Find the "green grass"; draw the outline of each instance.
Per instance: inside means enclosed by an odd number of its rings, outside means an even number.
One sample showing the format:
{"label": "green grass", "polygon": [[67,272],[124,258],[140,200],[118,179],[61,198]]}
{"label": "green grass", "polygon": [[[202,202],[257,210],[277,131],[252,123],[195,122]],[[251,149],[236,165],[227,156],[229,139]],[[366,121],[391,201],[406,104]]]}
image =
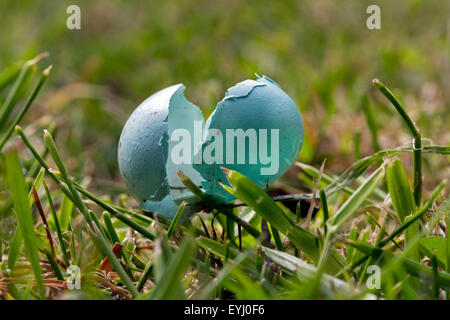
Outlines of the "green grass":
{"label": "green grass", "polygon": [[[87,299],[450,299],[450,238],[446,230],[450,222],[450,204],[447,182],[450,148],[448,144],[448,60],[448,45],[449,31],[443,27],[447,23],[449,6],[438,1],[416,2],[401,5],[382,1],[383,27],[377,32],[351,25],[364,20],[365,3],[356,1],[340,5],[326,0],[320,9],[308,0],[300,8],[296,1],[266,3],[279,19],[270,19],[265,6],[255,1],[251,10],[240,3],[226,8],[223,2],[198,13],[193,0],[170,6],[164,2],[151,4],[151,19],[143,13],[149,8],[132,7],[124,2],[98,2],[109,9],[109,17],[115,21],[86,19],[81,32],[68,33],[59,16],[49,14],[44,24],[33,11],[42,3],[29,2],[27,12],[8,2],[10,14],[1,21],[15,31],[1,38],[0,81],[0,299],[47,299],[64,297]],[[306,139],[298,160],[284,177],[265,191],[239,172],[226,170],[231,187],[223,187],[239,199],[230,205],[219,204],[179,171],[183,184],[199,199],[193,208],[183,201],[172,221],[140,209],[120,181],[116,160],[117,140],[125,120],[135,105],[153,92],[174,83],[185,82],[188,94],[208,116],[226,88],[256,72],[273,77],[297,101],[305,123]],[[71,265],[81,269],[81,290],[70,290],[64,287]],[[372,264],[381,268],[381,288],[371,288],[367,285]],[[28,37],[19,25],[35,23],[34,37]],[[93,4],[82,3],[82,13],[90,17],[96,13]],[[123,24],[121,11],[133,15],[134,25]],[[197,211],[188,219],[182,214],[188,209]],[[390,89],[379,80],[372,80],[376,75],[394,89]]]}
{"label": "green grass", "polygon": [[[4,293],[6,298],[23,299],[29,296],[45,298],[42,260],[47,260],[51,268],[44,279],[64,282],[64,269],[75,262],[94,265],[107,258],[118,276],[118,280],[108,280],[113,291],[113,282],[123,287],[122,298],[159,299],[192,298],[223,298],[224,293],[238,299],[305,298],[367,298],[369,294],[393,299],[415,297],[437,297],[441,290],[450,290],[450,274],[446,273],[447,253],[445,237],[436,235],[428,236],[439,222],[445,223],[448,212],[448,200],[439,206],[438,201],[446,184],[444,180],[423,206],[416,210],[415,200],[401,161],[392,157],[400,152],[411,152],[414,158],[416,149],[406,147],[378,152],[357,162],[339,176],[333,178],[324,173],[325,184],[320,189],[321,212],[316,214],[316,221],[321,216],[322,224],[308,223],[305,230],[297,221],[302,219],[297,208],[294,213],[282,205],[283,201],[298,200],[295,195],[271,198],[266,192],[239,172],[226,170],[231,187],[223,187],[244,203],[236,208],[215,202],[180,172],[183,183],[198,197],[205,210],[214,213],[180,222],[186,203],[181,204],[174,219],[170,223],[159,220],[149,213],[126,207],[123,201],[116,205],[93,195],[71,178],[50,133],[45,130],[43,139],[51,157],[59,171],[52,169],[48,161],[39,154],[22,129],[17,126],[16,131],[42,168],[31,186],[38,186],[43,182],[46,197],[35,196],[35,201],[46,204],[52,219],[45,239],[36,237],[48,223],[42,226],[32,213],[22,168],[15,150],[5,152],[6,163],[7,197],[11,197],[12,204],[6,207],[2,217],[15,219],[20,227],[9,239],[3,239],[2,250],[8,254],[7,264],[9,269],[2,268],[4,277],[16,277],[6,283]],[[378,265],[383,271],[380,290],[370,290],[364,286],[369,263]],[[365,237],[358,237],[359,230],[355,229],[348,235],[344,232],[352,220],[362,220],[358,213],[370,210]],[[96,257],[92,262],[74,258],[81,241],[92,242]],[[141,242],[153,245],[151,256],[138,252],[135,245],[129,246],[128,232],[138,232]],[[96,288],[99,296],[107,294],[98,284],[99,277],[109,277],[101,273],[96,277],[83,277],[83,286]],[[32,268],[34,281],[26,280],[26,275],[14,275],[18,260]],[[430,145],[426,149],[429,154],[449,154],[448,148]],[[257,231],[263,219],[270,224],[272,235]],[[312,167],[300,165],[313,178],[321,178],[321,173]],[[111,246],[120,242],[125,245],[123,251],[114,254]],[[250,220],[244,220],[239,216],[248,211],[253,212]],[[302,194],[302,199],[317,199],[317,194]],[[229,226],[230,220],[240,228],[239,235]],[[55,182],[55,189],[48,188],[48,177]],[[94,293],[81,291],[76,292],[81,298]],[[376,167],[368,177],[361,179],[371,167]],[[277,265],[282,271],[274,275],[273,265]],[[60,210],[56,211],[53,199],[58,199]],[[381,205],[380,193],[388,196]],[[98,209],[107,211],[100,216],[94,212]],[[203,222],[205,218],[211,222],[210,228]],[[217,214],[218,225],[211,225]],[[53,237],[58,239],[56,249],[53,244]],[[261,287],[255,287],[254,281],[260,282]],[[239,237],[239,247],[233,240]],[[403,269],[404,273],[396,272],[396,268]],[[385,177],[386,187],[380,184]],[[438,218],[432,214],[440,210]],[[174,236],[175,243],[167,241]],[[377,239],[374,245],[369,239]],[[427,264],[425,257],[432,259]]]}

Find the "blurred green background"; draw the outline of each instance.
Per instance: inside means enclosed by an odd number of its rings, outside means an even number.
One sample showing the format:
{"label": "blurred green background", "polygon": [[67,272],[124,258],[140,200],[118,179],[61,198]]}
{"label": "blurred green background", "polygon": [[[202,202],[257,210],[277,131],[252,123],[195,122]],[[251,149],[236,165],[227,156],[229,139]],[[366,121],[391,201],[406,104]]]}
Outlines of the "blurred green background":
{"label": "blurred green background", "polygon": [[[106,193],[108,189],[123,188],[118,174],[116,157],[117,143],[122,127],[132,110],[149,95],[167,86],[181,82],[186,84],[186,97],[200,107],[206,118],[223,97],[227,88],[258,73],[273,78],[297,103],[305,121],[306,138],[299,160],[308,163],[318,164],[327,157],[327,170],[342,171],[357,158],[374,152],[366,120],[361,108],[361,97],[367,93],[379,128],[379,142],[382,148],[392,148],[409,142],[410,138],[397,114],[382,96],[372,89],[371,80],[376,77],[392,88],[404,103],[409,113],[422,129],[423,136],[432,139],[434,144],[447,145],[450,140],[449,120],[450,64],[450,1],[435,0],[375,1],[336,1],[330,0],[288,1],[218,1],[196,0],[168,1],[126,1],[108,0],[86,1],[27,1],[1,0],[0,5],[0,71],[13,67],[43,51],[48,51],[51,56],[39,63],[40,70],[53,63],[52,75],[22,123],[38,144],[42,143],[42,129],[53,122],[57,128],[57,141],[72,172]],[[426,157],[425,186],[449,174],[448,157]],[[369,30],[366,26],[366,9],[372,3],[381,7],[381,30]],[[81,7],[81,30],[66,29],[67,8],[72,3]],[[23,148],[19,139],[13,139],[11,144]]]}

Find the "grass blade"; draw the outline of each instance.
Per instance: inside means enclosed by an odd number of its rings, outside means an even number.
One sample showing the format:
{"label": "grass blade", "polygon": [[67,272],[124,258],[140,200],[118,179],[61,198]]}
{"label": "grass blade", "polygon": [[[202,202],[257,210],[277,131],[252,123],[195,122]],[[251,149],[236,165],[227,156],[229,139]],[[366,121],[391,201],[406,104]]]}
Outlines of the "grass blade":
{"label": "grass blade", "polygon": [[21,68],[20,64],[14,64],[10,66],[0,74],[0,91],[1,91],[13,81],[19,74],[21,70]]}
{"label": "grass blade", "polygon": [[150,259],[145,266],[145,267],[139,280],[136,286],[136,289],[140,292],[141,292],[148,278],[149,277],[153,267],[153,263],[152,259]]}
{"label": "grass blade", "polygon": [[40,60],[48,55],[48,53],[42,53],[33,59],[26,62],[25,63],[20,72],[19,75],[9,93],[1,109],[0,120],[0,128],[4,128],[5,124],[6,124],[10,114],[12,111],[20,93],[24,86],[34,67]]}
{"label": "grass blade", "polygon": [[254,227],[238,217],[228,208],[217,202],[211,197],[207,195],[199,188],[194,184],[190,178],[184,175],[182,171],[178,171],[178,174],[182,182],[186,187],[190,191],[198,198],[200,199],[208,206],[212,209],[216,209],[228,217],[241,226],[245,230],[254,237],[257,238],[260,236],[260,232]]}
{"label": "grass blade", "polygon": [[40,90],[45,81],[48,77],[52,66],[50,66],[42,72],[40,77],[35,87],[32,92],[28,97],[25,103],[20,112],[11,124],[8,130],[0,142],[0,151],[1,151],[13,132],[16,125],[21,121],[23,117],[30,107]]}
{"label": "grass blade", "polygon": [[[415,206],[414,198],[409,185],[403,165],[399,159],[396,159],[386,165],[386,180],[393,207],[397,213],[399,220],[403,223],[408,215],[410,215],[414,212]],[[417,220],[416,222],[406,229],[405,240],[405,246],[407,246],[419,231],[419,224]],[[415,261],[420,261],[420,254],[419,249],[417,246],[408,253],[407,257]]]}
{"label": "grass blade", "polygon": [[56,276],[58,280],[60,280],[64,281],[64,278],[60,269],[58,265],[52,255],[49,251],[46,251],[46,255],[49,262],[51,266],[55,273],[55,277]]}
{"label": "grass blade", "polygon": [[376,187],[381,181],[384,175],[384,170],[383,165],[376,170],[367,179],[353,194],[339,209],[334,216],[330,218],[329,222],[328,227],[329,232],[333,232],[337,230],[344,222],[348,220],[351,216],[360,206],[364,201],[373,191]]}
{"label": "grass blade", "polygon": [[24,241],[26,251],[31,264],[41,298],[45,298],[45,291],[42,272],[38,250],[36,245],[37,239],[34,229],[34,223],[29,205],[25,184],[25,181],[16,151],[14,151],[6,156],[6,168],[8,184],[10,189],[18,222],[21,229],[21,233]]}
{"label": "grass blade", "polygon": [[417,207],[421,205],[422,187],[422,142],[421,135],[418,129],[408,115],[402,105],[399,101],[387,87],[377,79],[372,80],[374,87],[378,88],[393,105],[402,118],[406,124],[413,137],[413,162],[414,184],[414,195],[415,203]]}
{"label": "grass blade", "polygon": [[79,208],[81,213],[83,214],[86,221],[90,226],[92,223],[88,210],[78,193],[75,189],[72,182],[71,178],[69,176],[68,172],[65,167],[52,137],[50,133],[46,130],[44,130],[44,140],[49,152],[58,168],[60,170],[63,181],[65,182],[72,196],[72,200],[75,206]]}
{"label": "grass blade", "polygon": [[377,152],[381,149],[378,141],[377,128],[376,120],[369,102],[367,95],[363,95],[362,99],[361,100],[361,107],[364,112],[371,136],[373,148],[374,148],[375,152]]}
{"label": "grass blade", "polygon": [[[191,239],[185,238],[183,242],[180,247],[176,253],[171,259],[165,271],[161,276],[157,286],[152,293],[151,298],[161,300],[170,300],[175,298],[178,291],[180,287],[180,283],[183,276],[190,264],[194,251],[194,247]],[[170,279],[170,281],[166,280]]]}
{"label": "grass blade", "polygon": [[96,224],[95,220],[92,225],[92,229],[96,234],[91,231],[89,231],[91,238],[96,244],[97,248],[99,248],[102,253],[106,256],[116,272],[117,272],[123,283],[127,288],[130,292],[133,297],[137,297],[139,294],[128,275],[120,263],[120,262],[114,253],[106,239],[102,236],[101,232]]}
{"label": "grass blade", "polygon": [[447,265],[446,256],[446,239],[442,237],[438,236],[431,236],[420,239],[420,250],[426,255],[430,258],[434,255],[435,256],[440,267],[446,270]]}
{"label": "grass blade", "polygon": [[71,199],[70,199],[65,195],[63,195],[62,198],[61,203],[61,207],[59,212],[59,216],[60,224],[62,230],[66,231],[69,229],[70,219],[72,215],[74,208],[74,204]]}
{"label": "grass blade", "polygon": [[10,240],[9,246],[8,257],[7,266],[9,270],[13,271],[18,257],[21,251],[22,245],[21,241],[22,239],[21,232],[21,228],[18,222],[18,226],[15,231]]}
{"label": "grass blade", "polygon": [[66,266],[70,266],[70,260],[68,255],[67,250],[61,230],[59,220],[57,216],[52,198],[49,190],[45,181],[44,179],[43,183],[44,187],[47,197],[48,202],[53,219],[60,247]]}
{"label": "grass blade", "polygon": [[122,222],[135,230],[148,239],[153,240],[156,238],[155,235],[148,230],[143,226],[139,224],[125,215],[121,213],[110,205],[92,194],[83,188],[75,182],[73,182],[76,189],[80,193],[94,202],[99,206],[110,213],[116,218]]}
{"label": "grass blade", "polygon": [[412,215],[405,219],[404,223],[393,231],[387,238],[380,242],[379,246],[382,247],[386,245],[389,241],[393,240],[396,236],[402,232],[412,224],[418,220],[423,214],[425,214],[432,205],[446,185],[444,180],[436,189],[433,193],[429,200],[419,209]]}
{"label": "grass blade", "polygon": [[[266,256],[272,261],[284,269],[296,273],[301,281],[308,281],[313,280],[317,272],[317,268],[292,255],[265,247],[262,248],[265,257]],[[331,297],[333,296],[333,292],[338,292],[341,294],[353,294],[357,293],[345,282],[339,279],[326,274],[323,274],[321,281],[321,292]]]}
{"label": "grass blade", "polygon": [[171,223],[167,232],[167,237],[169,240],[174,230],[184,211],[185,207],[187,203],[184,201],[182,201],[178,208],[178,209]]}
{"label": "grass blade", "polygon": [[66,169],[51,135],[48,131],[44,130],[44,140],[51,155],[61,173],[62,177],[68,188],[72,197],[74,204],[83,215],[88,226],[91,230],[90,233],[92,240],[96,243],[98,248],[106,255],[123,282],[127,287],[133,297],[139,296],[139,294],[128,275],[113,252],[104,236],[100,230],[101,227],[92,222],[91,216],[88,209],[83,202],[80,196],[76,190],[72,181]]}
{"label": "grass blade", "polygon": [[[258,214],[280,232],[284,234],[290,239],[292,243],[305,252],[307,256],[317,263],[320,256],[320,248],[318,238],[310,232],[296,225],[259,186],[239,172],[226,169],[224,169],[226,175],[230,183],[233,188],[223,185],[224,189],[226,190],[249,206]],[[344,259],[337,251],[332,248],[330,258],[327,262],[327,268],[328,272],[336,272],[345,264]]]}
{"label": "grass blade", "polygon": [[[8,253],[8,269],[13,270],[18,257],[22,247],[22,242],[21,229],[18,221],[18,226],[15,231],[10,243],[10,249]],[[39,186],[43,178],[43,173],[45,172],[40,171],[32,185],[39,189]],[[31,209],[33,202],[33,197],[31,189],[28,195],[29,209]]]}
{"label": "grass blade", "polygon": [[[447,221],[446,230],[446,270],[449,274],[450,272],[450,229],[449,231],[450,225],[450,215],[447,211],[447,216],[446,223]],[[447,300],[450,300],[450,290],[447,290],[446,294]],[[447,205],[450,200],[450,199],[447,199]]]}
{"label": "grass blade", "polygon": [[103,215],[103,219],[110,238],[112,243],[120,243],[119,237],[118,236],[116,232],[112,223],[110,215],[108,212],[104,212]]}
{"label": "grass blade", "polygon": [[232,272],[234,268],[239,268],[243,262],[248,259],[249,252],[243,252],[235,257],[232,261],[227,263],[213,280],[209,281],[206,285],[198,294],[195,298],[201,300],[210,299],[214,292],[228,279]]}

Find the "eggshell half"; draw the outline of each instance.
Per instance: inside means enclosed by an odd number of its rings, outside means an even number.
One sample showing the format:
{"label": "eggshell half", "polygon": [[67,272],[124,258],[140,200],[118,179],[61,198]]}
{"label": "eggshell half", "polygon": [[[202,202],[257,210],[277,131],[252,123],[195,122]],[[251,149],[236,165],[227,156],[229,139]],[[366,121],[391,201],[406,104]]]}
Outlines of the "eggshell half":
{"label": "eggshell half", "polygon": [[[169,138],[172,131],[179,128],[183,128],[189,131],[193,130],[194,121],[204,122],[200,109],[187,100],[183,93],[185,89],[184,85],[178,84],[159,91],[148,98],[137,107],[126,122],[119,140],[118,157],[119,169],[124,182],[127,187],[138,201],[145,203],[145,209],[157,209],[158,213],[168,216],[177,206],[177,198],[185,196],[189,192],[185,190],[176,172],[180,169],[197,184],[200,185],[201,176],[192,168],[192,164],[174,164],[169,156],[174,144]],[[192,146],[192,156],[194,152],[194,146]]]}
{"label": "eggshell half", "polygon": [[228,185],[228,182],[221,168],[222,167],[238,171],[246,176],[262,187],[269,185],[286,172],[296,159],[301,148],[304,135],[304,128],[302,118],[297,107],[290,97],[272,80],[265,76],[253,80],[246,80],[237,84],[228,90],[223,100],[219,102],[215,110],[208,119],[203,130],[205,135],[204,142],[200,150],[197,150],[196,157],[212,142],[208,130],[218,130],[223,133],[223,154],[225,163],[226,145],[226,129],[240,129],[244,130],[251,129],[257,130],[259,142],[259,129],[267,129],[267,145],[270,152],[270,129],[279,129],[279,163],[277,172],[270,175],[261,175],[261,167],[269,167],[261,163],[249,164],[248,157],[250,150],[247,140],[246,150],[247,156],[245,164],[239,164],[236,158],[238,153],[234,151],[234,164],[221,163],[207,164],[194,164],[194,168],[198,170],[203,178],[202,185],[206,192],[225,202],[235,199],[220,186],[219,182]]}

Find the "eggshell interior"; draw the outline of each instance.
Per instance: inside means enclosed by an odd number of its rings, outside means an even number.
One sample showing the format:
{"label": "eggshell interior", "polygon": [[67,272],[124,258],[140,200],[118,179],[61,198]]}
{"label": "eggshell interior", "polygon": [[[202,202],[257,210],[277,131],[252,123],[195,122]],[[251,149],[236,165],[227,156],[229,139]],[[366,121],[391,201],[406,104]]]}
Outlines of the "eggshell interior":
{"label": "eggshell interior", "polygon": [[[194,121],[204,122],[200,109],[186,99],[183,93],[185,89],[184,85],[178,84],[159,91],[148,98],[136,108],[127,121],[120,137],[118,153],[119,169],[126,186],[139,201],[160,201],[166,199],[162,205],[168,204],[167,197],[173,200],[187,192],[177,175],[177,171],[181,170],[195,182],[199,185],[201,177],[198,172],[193,169],[191,164],[174,164],[169,156],[175,142],[169,140],[172,131],[178,128],[183,128],[189,131],[193,130]],[[192,156],[194,152],[194,146],[192,146]]]}

